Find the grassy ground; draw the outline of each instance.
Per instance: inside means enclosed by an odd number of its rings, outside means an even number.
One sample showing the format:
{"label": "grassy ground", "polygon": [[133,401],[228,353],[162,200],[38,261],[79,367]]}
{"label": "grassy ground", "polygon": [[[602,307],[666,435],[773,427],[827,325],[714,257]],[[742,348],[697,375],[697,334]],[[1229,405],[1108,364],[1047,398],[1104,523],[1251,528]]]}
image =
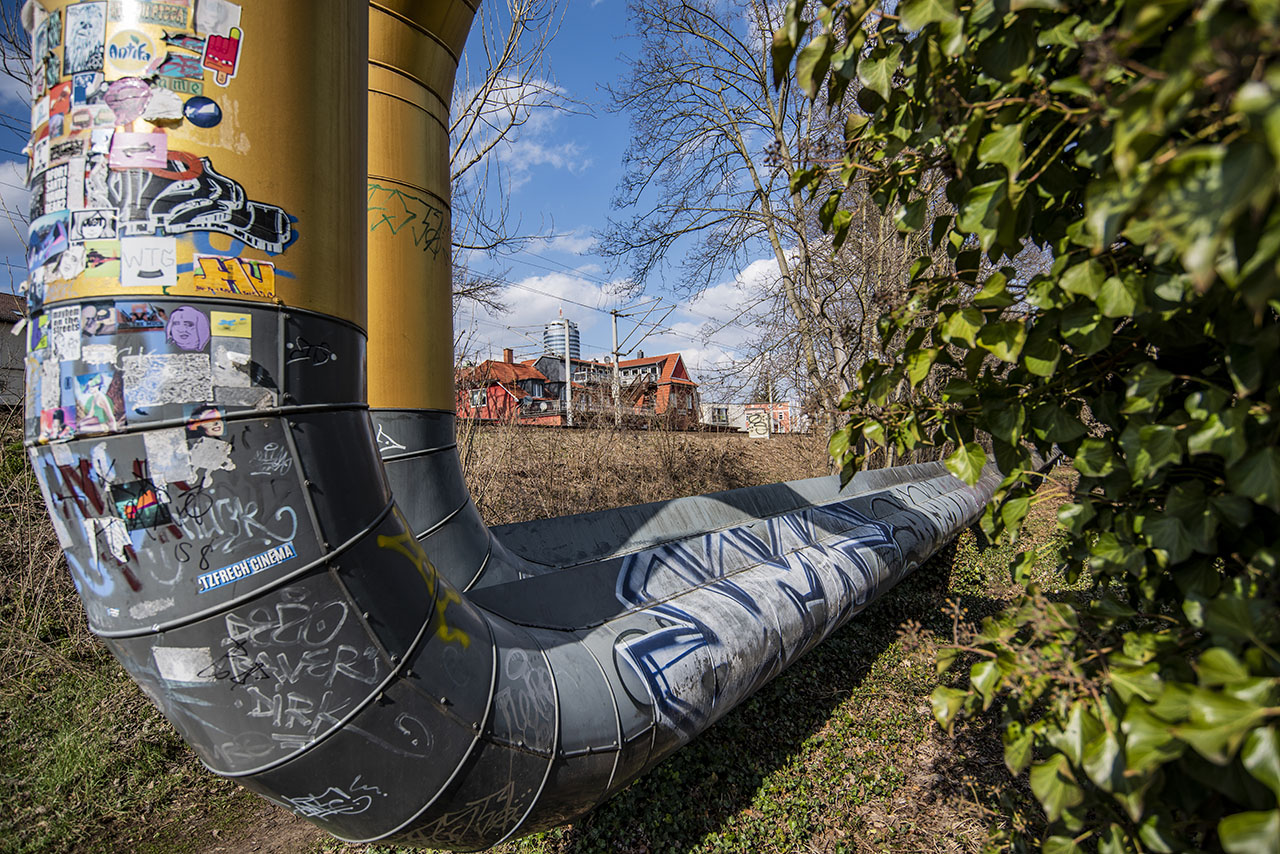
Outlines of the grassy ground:
{"label": "grassy ground", "polygon": [[[1028,795],[1002,769],[999,739],[990,720],[946,736],[928,717],[928,695],[936,681],[932,661],[933,634],[950,635],[949,599],[975,618],[994,609],[1006,594],[1001,554],[981,548],[967,533],[953,546],[698,739],[578,824],[501,846],[503,853],[523,852],[812,851],[977,851],[1010,817],[1024,814]],[[10,417],[3,427],[0,563],[7,570],[0,578],[0,851],[379,851],[336,844],[294,817],[207,773],[87,629]],[[823,474],[826,466],[821,437],[786,437],[762,443],[737,436],[489,429],[459,436],[469,482],[485,519],[492,524]],[[1024,547],[1041,547],[1044,567],[1054,566],[1051,516],[1060,498],[1047,489]]]}

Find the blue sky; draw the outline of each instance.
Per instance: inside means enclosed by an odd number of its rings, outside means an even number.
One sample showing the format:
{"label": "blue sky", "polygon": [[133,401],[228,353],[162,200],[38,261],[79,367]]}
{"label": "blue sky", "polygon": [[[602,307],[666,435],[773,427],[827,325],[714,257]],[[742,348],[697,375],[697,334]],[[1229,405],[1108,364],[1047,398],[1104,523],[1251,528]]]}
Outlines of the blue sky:
{"label": "blue sky", "polygon": [[[520,137],[502,153],[515,179],[509,199],[513,215],[523,223],[525,231],[539,231],[552,237],[530,243],[523,251],[490,264],[511,283],[502,299],[512,308],[504,316],[468,310],[458,317],[458,328],[474,358],[501,357],[502,347],[514,347],[521,358],[533,358],[541,350],[529,338],[541,340],[541,324],[557,319],[560,310],[579,325],[584,357],[603,357],[611,348],[609,308],[626,308],[610,290],[609,262],[593,253],[592,231],[605,225],[629,136],[628,117],[608,112],[606,86],[616,82],[625,70],[621,57],[634,46],[628,37],[625,0],[561,1],[563,24],[550,50],[550,68],[556,84],[580,107],[577,113],[548,112],[527,123]],[[735,317],[743,293],[736,281],[723,282],[692,303],[674,295],[660,281],[650,285],[647,296],[661,298],[665,305],[651,319],[674,307],[662,326],[668,331],[654,334],[637,346],[648,354],[681,351],[696,380],[704,369],[727,362],[748,333],[735,325],[724,326],[710,343],[702,341],[703,326],[720,327]],[[25,134],[0,126],[0,200],[8,211],[26,211],[25,159],[16,155],[25,143]],[[0,269],[0,285],[14,292],[25,275],[21,230],[0,221],[0,250],[8,266]],[[0,76],[0,113],[7,117],[3,124],[26,129],[29,106],[22,85]],[[632,332],[628,321],[623,320],[620,335]]]}
{"label": "blue sky", "polygon": [[[528,166],[510,197],[513,214],[527,225],[545,223],[556,237],[536,243],[494,264],[512,284],[503,298],[511,310],[504,316],[470,309],[458,316],[458,333],[468,334],[468,350],[478,358],[501,358],[502,346],[515,347],[518,357],[535,357],[540,351],[540,324],[557,319],[559,310],[580,326],[583,357],[602,357],[612,350],[609,308],[626,308],[610,290],[610,261],[595,254],[592,233],[605,225],[631,131],[627,116],[609,112],[606,86],[617,83],[627,69],[622,58],[636,47],[629,35],[625,0],[598,0],[568,4],[560,30],[550,50],[551,73],[569,98],[587,107],[580,113],[548,113],[514,144],[508,156],[520,163],[523,152],[531,151],[538,165]],[[655,320],[674,307],[661,326],[668,331],[652,334],[636,347],[648,354],[681,351],[696,380],[709,367],[725,364],[748,333],[733,324],[721,329],[710,342],[702,340],[703,327],[721,327],[736,316],[743,296],[737,281],[722,282],[692,302],[676,295],[666,282],[651,283],[644,299],[660,298],[665,306],[649,317]],[[633,331],[627,320],[620,321],[620,338]]]}

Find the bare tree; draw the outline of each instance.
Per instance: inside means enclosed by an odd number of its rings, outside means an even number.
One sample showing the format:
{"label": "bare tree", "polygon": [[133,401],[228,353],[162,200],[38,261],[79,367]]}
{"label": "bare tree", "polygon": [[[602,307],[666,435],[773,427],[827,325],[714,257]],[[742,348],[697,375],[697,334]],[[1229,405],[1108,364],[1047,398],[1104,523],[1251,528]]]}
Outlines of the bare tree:
{"label": "bare tree", "polygon": [[851,218],[850,237],[842,246],[823,232],[826,170],[815,170],[815,183],[794,193],[789,176],[798,169],[838,159],[839,150],[826,141],[842,136],[826,112],[786,80],[774,88],[769,41],[782,20],[780,5],[762,0],[733,5],[717,0],[632,0],[630,11],[639,46],[625,80],[611,91],[613,107],[631,115],[632,139],[614,204],[627,215],[611,221],[600,238],[603,251],[628,262],[633,288],[674,267],[682,278],[678,286],[694,295],[763,255],[772,259],[778,274],[747,295],[744,317],[759,324],[760,333],[746,359],[760,365],[759,355],[780,347],[800,365],[794,393],[811,396],[829,426],[868,347],[877,312],[871,302],[886,289],[906,282],[911,255],[900,234],[863,193],[846,191],[843,202]]}
{"label": "bare tree", "polygon": [[554,80],[547,51],[559,31],[567,5],[557,6],[556,0],[486,0],[479,6],[467,49],[462,58],[451,111],[450,171],[453,205],[454,307],[469,302],[501,311],[501,275],[478,274],[468,260],[478,252],[491,259],[522,249],[531,240],[549,236],[550,224],[542,221],[531,227],[513,216],[508,200],[513,185],[509,152],[522,133],[549,114],[583,109]]}

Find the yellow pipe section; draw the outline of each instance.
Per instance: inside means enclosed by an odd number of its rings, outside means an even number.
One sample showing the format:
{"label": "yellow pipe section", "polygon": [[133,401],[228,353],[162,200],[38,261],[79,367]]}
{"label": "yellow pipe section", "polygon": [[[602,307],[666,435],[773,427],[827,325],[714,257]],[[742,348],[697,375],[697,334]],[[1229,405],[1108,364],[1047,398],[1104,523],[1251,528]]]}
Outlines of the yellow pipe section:
{"label": "yellow pipe section", "polygon": [[[114,3],[105,23],[106,86],[125,78],[146,79],[150,65],[175,57],[197,69],[195,78],[157,77],[175,93],[178,112],[172,118],[132,118],[114,125],[112,145],[127,147],[121,134],[144,134],[163,129],[171,161],[152,172],[160,179],[180,179],[203,169],[198,160],[205,157],[217,176],[225,210],[201,207],[199,216],[243,219],[249,215],[242,204],[236,211],[234,184],[242,190],[242,199],[262,204],[252,231],[258,234],[287,233],[286,247],[264,240],[265,250],[216,229],[163,228],[163,216],[181,209],[183,187],[169,187],[159,204],[151,198],[160,182],[139,190],[140,208],[157,235],[175,238],[171,244],[159,240],[150,259],[162,261],[166,273],[161,283],[130,283],[91,264],[77,275],[49,280],[45,286],[46,303],[97,297],[130,298],[149,296],[227,297],[313,310],[365,326],[365,244],[358,219],[352,215],[364,191],[359,178],[365,158],[366,128],[360,93],[367,18],[362,7],[347,0],[277,0],[239,4],[240,21],[224,45],[228,76],[219,82],[218,65],[199,50],[164,42],[165,34],[186,29],[157,19],[154,4]],[[204,128],[182,113],[182,104],[200,93],[216,103],[221,120]],[[43,9],[66,16],[75,4],[66,0],[42,0]],[[192,9],[175,5],[171,14],[194,15]],[[115,117],[130,116],[125,102]],[[189,195],[210,196],[206,186]]]}
{"label": "yellow pipe section", "polygon": [[457,66],[475,11],[474,4],[434,2],[430,0],[385,0],[369,4],[368,129],[368,360],[369,404],[377,408],[454,410],[449,149],[449,108]]}

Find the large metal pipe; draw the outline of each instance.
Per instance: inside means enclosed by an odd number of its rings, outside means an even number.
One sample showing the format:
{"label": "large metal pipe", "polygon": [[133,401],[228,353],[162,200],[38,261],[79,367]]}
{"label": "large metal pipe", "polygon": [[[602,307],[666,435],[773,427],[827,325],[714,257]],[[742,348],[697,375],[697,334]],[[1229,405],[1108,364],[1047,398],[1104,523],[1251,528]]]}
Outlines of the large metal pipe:
{"label": "large metal pipe", "polygon": [[[24,11],[41,74],[32,140],[31,320],[26,420],[30,457],[91,626],[207,765],[344,838],[472,849],[577,818],[702,730],[910,571],[980,513],[995,475],[969,489],[934,464],[859,474],[844,492],[828,478],[487,530],[466,493],[454,448],[448,296],[447,100],[473,9],[462,2],[351,2],[315,0],[75,3],[31,0]],[[369,397],[365,399],[365,238],[369,240]],[[369,180],[365,174],[365,59],[368,55]]]}

